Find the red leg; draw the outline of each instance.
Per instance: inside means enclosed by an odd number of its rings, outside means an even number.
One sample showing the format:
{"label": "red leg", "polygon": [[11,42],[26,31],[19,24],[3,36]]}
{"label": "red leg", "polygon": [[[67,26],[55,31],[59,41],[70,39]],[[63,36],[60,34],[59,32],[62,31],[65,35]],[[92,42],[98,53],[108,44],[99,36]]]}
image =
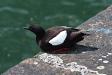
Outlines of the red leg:
{"label": "red leg", "polygon": [[65,53],[69,51],[71,49],[67,48],[62,48],[60,49],[55,50],[51,53]]}

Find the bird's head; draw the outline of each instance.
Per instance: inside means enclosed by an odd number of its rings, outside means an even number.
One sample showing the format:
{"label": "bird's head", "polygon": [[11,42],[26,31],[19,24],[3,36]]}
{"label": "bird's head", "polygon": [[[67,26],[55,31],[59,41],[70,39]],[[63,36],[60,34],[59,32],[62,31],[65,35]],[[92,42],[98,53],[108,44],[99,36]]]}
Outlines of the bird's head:
{"label": "bird's head", "polygon": [[45,35],[45,31],[41,26],[35,25],[31,25],[27,27],[25,27],[23,28],[32,32],[40,39]]}

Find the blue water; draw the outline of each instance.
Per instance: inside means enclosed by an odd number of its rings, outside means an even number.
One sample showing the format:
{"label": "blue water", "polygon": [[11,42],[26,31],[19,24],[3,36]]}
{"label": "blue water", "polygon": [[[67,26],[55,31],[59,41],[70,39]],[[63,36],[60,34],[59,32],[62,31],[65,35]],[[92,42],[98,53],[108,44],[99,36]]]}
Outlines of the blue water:
{"label": "blue water", "polygon": [[9,68],[15,65],[26,58],[32,57],[33,56],[37,53],[38,53],[40,49],[41,48],[37,47],[35,40],[35,35],[30,32],[24,30],[23,27],[28,25],[31,22],[37,23],[41,25],[42,27],[46,28],[50,27],[54,25],[65,25],[75,27],[79,25],[91,17],[95,15],[95,14],[109,6],[112,2],[112,0],[1,0],[0,3],[0,73],[4,72],[5,71]]}

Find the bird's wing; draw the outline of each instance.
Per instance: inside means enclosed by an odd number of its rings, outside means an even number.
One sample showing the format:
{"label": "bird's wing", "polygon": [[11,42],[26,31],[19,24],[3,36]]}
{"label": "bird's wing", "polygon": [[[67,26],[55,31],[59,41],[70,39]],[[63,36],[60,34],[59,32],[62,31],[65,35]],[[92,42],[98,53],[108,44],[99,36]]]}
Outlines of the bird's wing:
{"label": "bird's wing", "polygon": [[55,45],[53,46],[59,45],[63,43],[64,43],[65,40],[67,36],[67,31],[65,30],[61,32],[54,37],[48,42],[53,45]]}
{"label": "bird's wing", "polygon": [[46,34],[46,38],[45,36],[46,42],[47,43],[57,46],[55,45],[59,45],[63,43],[67,36],[67,32],[64,28],[57,26],[59,27],[54,27],[47,29]]}

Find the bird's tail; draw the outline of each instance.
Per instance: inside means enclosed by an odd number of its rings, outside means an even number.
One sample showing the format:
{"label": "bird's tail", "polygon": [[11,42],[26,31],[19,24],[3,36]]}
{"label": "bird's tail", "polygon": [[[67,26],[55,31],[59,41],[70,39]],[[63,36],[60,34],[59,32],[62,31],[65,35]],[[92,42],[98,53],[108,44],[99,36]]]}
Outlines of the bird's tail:
{"label": "bird's tail", "polygon": [[89,36],[91,34],[87,31],[85,30],[81,30],[77,32],[80,33],[81,33],[82,36]]}
{"label": "bird's tail", "polygon": [[81,35],[84,36],[89,36],[91,34],[87,33],[81,32]]}

